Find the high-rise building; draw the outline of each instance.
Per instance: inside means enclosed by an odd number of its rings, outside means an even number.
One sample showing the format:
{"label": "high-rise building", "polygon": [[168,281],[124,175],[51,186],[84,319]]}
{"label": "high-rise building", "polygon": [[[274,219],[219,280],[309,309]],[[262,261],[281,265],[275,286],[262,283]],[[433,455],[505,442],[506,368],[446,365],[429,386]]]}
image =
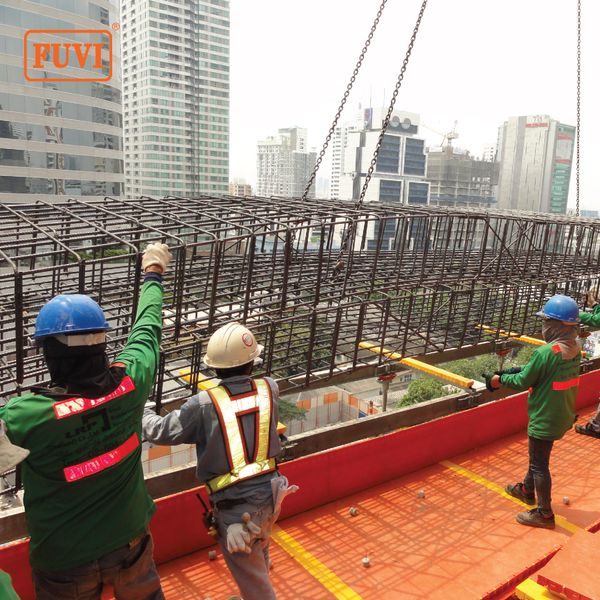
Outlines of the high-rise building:
{"label": "high-rise building", "polygon": [[[257,195],[264,196],[301,197],[305,190],[307,183],[316,161],[316,152],[307,150],[307,132],[305,128],[292,127],[278,130],[278,135],[269,137],[265,140],[258,142],[257,165]],[[315,186],[313,185],[310,190],[309,197],[315,198]]]}
{"label": "high-rise building", "polygon": [[485,144],[482,149],[482,160],[488,162],[492,162],[496,161],[496,144]]}
{"label": "high-rise building", "polygon": [[[364,201],[382,201],[395,203],[429,205],[429,185],[425,178],[426,166],[425,141],[417,136],[419,129],[419,116],[413,113],[395,111],[392,115],[380,149],[377,162]],[[383,109],[369,109],[364,110],[361,129],[354,123],[340,138],[340,148],[336,152],[343,152],[343,157],[340,161],[339,192],[339,199],[358,199],[367,174],[387,111]]]}
{"label": "high-rise building", "polygon": [[126,190],[129,196],[149,195],[153,196],[170,195],[191,196],[201,193],[227,193],[229,178],[229,0],[132,0],[123,3],[122,25],[123,45],[123,71]]}
{"label": "high-rise building", "polygon": [[345,151],[348,140],[348,133],[352,131],[361,131],[366,128],[367,123],[365,119],[369,112],[368,110],[362,110],[359,104],[359,108],[354,117],[343,125],[336,127],[331,141],[332,149],[330,187],[329,197],[333,199],[340,199],[340,177],[345,171],[344,158],[345,160]]}
{"label": "high-rise building", "polygon": [[496,202],[494,193],[498,180],[498,163],[473,158],[468,151],[458,149],[449,145],[442,147],[429,148],[427,154],[427,179],[430,185],[430,200],[433,205],[458,207],[473,206],[489,207]]}
{"label": "high-rise building", "polygon": [[567,201],[573,154],[575,131],[573,126],[562,124],[546,115],[510,117],[499,130],[498,159],[500,163],[500,171],[497,195],[498,208],[525,210],[546,213],[566,214]]}
{"label": "high-rise building", "polygon": [[[0,0],[0,202],[56,201],[65,197],[121,196],[124,179],[123,170],[120,41],[118,26],[111,26],[119,21],[118,0],[89,1],[85,0],[26,1]],[[25,77],[25,33],[30,30],[53,30],[27,37],[27,69],[31,69],[35,63],[34,41],[52,44],[63,44],[75,42],[101,43],[101,72],[109,76],[112,61],[112,77],[105,82],[89,81],[100,73],[93,70],[91,60],[84,62],[83,67],[72,65],[58,69],[52,60],[45,61],[30,80]],[[109,35],[80,32],[75,30],[110,30],[112,34],[112,55],[109,55]],[[68,81],[51,81],[60,78],[74,78]]]}
{"label": "high-rise building", "polygon": [[229,187],[228,191],[229,195],[242,197],[249,196],[253,196],[251,185],[242,179],[234,179],[229,183]]}

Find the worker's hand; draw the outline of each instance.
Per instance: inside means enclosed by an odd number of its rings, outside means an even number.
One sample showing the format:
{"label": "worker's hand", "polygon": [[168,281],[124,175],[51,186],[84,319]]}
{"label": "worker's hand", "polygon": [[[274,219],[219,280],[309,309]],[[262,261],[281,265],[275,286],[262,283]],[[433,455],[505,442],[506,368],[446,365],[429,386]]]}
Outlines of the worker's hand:
{"label": "worker's hand", "polygon": [[253,540],[260,536],[261,530],[256,524],[251,521],[251,516],[247,513],[243,513],[242,518],[243,522],[230,525],[227,529],[227,550],[232,553],[239,552],[250,553]]}
{"label": "worker's hand", "polygon": [[500,379],[499,375],[495,374],[491,374],[483,373],[482,375],[485,380],[486,387],[490,392],[494,392],[498,390],[501,386]]}
{"label": "worker's hand", "polygon": [[593,308],[598,302],[598,298],[597,300],[596,293],[597,293],[595,288],[591,288],[586,294],[586,305],[585,303],[586,308]]}
{"label": "worker's hand", "polygon": [[172,256],[167,245],[160,243],[150,243],[145,250],[142,259],[142,269],[144,272],[153,271],[163,274],[166,270],[168,265],[172,258]]}

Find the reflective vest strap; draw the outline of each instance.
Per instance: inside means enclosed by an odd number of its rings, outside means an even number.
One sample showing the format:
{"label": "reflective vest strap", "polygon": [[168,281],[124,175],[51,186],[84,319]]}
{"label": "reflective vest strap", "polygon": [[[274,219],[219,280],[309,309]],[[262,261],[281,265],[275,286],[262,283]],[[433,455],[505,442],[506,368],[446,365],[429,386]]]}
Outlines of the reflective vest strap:
{"label": "reflective vest strap", "polygon": [[565,381],[554,381],[552,384],[552,389],[555,391],[563,391],[579,385],[580,378],[578,377]]}
{"label": "reflective vest strap", "polygon": [[258,399],[259,403],[259,418],[257,422],[255,445],[255,456],[254,460],[259,461],[263,461],[267,459],[270,445],[270,437],[272,406],[272,396],[271,389],[268,383],[262,379],[256,381]]}
{"label": "reflective vest strap", "polygon": [[[266,381],[260,379],[253,381],[254,392],[235,396],[231,396],[225,388],[221,386],[212,389],[208,391],[216,411],[222,431],[230,468],[230,472],[216,477],[206,482],[211,494],[240,480],[252,477],[274,470],[276,466],[275,460],[268,458],[270,443],[271,420],[273,399],[270,387]],[[240,420],[240,416],[255,413],[256,421],[254,447],[254,456],[248,456],[247,449]]]}
{"label": "reflective vest strap", "polygon": [[273,457],[264,461],[259,461],[245,465],[236,475],[232,472],[215,477],[205,483],[210,494],[214,493],[240,481],[271,472],[276,469],[276,462]]}
{"label": "reflective vest strap", "polygon": [[218,387],[209,391],[209,392],[218,415],[223,435],[223,439],[227,451],[230,469],[234,471],[240,470],[247,463],[245,455],[243,436],[238,423],[236,411],[228,393],[222,387]]}

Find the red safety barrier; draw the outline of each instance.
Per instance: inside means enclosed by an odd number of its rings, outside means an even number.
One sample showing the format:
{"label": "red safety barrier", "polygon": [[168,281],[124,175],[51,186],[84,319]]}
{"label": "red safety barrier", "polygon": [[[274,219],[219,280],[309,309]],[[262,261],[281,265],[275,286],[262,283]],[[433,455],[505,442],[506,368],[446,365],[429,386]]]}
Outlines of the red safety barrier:
{"label": "red safety barrier", "polygon": [[[527,422],[526,393],[521,393],[507,398],[419,425],[287,462],[281,465],[280,470],[291,482],[300,486],[300,492],[288,496],[283,506],[282,518],[297,514],[431,465],[472,449],[525,430]],[[157,511],[152,520],[151,527],[156,547],[155,554],[157,563],[167,562],[213,544],[214,540],[207,533],[202,522],[203,507],[195,495],[201,491],[206,502],[204,488],[196,488],[157,500]],[[0,548],[0,567],[11,574],[16,589],[23,600],[33,600],[30,570],[27,558],[27,541],[10,544]],[[582,375],[577,404],[579,409],[599,401],[600,370]],[[382,462],[382,455],[389,459]]]}

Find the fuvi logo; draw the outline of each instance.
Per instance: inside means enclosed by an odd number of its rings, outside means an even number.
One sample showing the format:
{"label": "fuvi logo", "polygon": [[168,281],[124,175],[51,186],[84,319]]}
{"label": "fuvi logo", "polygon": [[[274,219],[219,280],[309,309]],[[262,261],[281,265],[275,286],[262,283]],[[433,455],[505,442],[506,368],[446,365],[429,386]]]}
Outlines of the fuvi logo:
{"label": "fuvi logo", "polygon": [[[27,30],[24,37],[24,71],[25,79],[29,81],[109,81],[112,77],[112,31],[104,29],[98,30]],[[107,49],[107,60],[103,60],[102,50]],[[83,70],[87,71],[79,75],[76,70]],[[58,39],[64,41],[49,41]]]}

